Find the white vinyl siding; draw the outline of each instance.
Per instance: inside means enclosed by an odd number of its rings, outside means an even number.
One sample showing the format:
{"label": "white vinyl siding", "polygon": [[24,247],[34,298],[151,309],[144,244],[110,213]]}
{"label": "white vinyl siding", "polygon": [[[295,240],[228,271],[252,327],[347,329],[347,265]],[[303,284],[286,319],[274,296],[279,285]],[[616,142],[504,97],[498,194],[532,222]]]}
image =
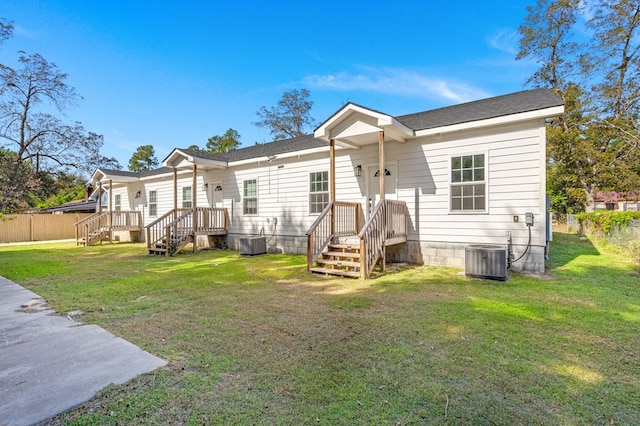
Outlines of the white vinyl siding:
{"label": "white vinyl siding", "polygon": [[486,182],[486,169],[485,154],[455,156],[451,157],[451,174],[450,189],[451,193],[450,204],[450,208],[452,212],[485,212],[487,203]]}
{"label": "white vinyl siding", "polygon": [[157,215],[157,190],[155,190],[149,191],[148,199],[149,215],[149,216],[156,217]]}
{"label": "white vinyl siding", "polygon": [[192,187],[190,186],[186,186],[182,188],[182,208],[191,208],[192,206]]}
{"label": "white vinyl siding", "polygon": [[258,215],[258,200],[257,196],[258,194],[257,183],[257,179],[251,179],[243,181],[243,215]]}
{"label": "white vinyl siding", "polygon": [[328,204],[330,199],[329,188],[329,182],[328,171],[323,171],[321,172],[314,172],[310,173],[309,182],[310,186],[309,191],[309,214],[320,214]]}

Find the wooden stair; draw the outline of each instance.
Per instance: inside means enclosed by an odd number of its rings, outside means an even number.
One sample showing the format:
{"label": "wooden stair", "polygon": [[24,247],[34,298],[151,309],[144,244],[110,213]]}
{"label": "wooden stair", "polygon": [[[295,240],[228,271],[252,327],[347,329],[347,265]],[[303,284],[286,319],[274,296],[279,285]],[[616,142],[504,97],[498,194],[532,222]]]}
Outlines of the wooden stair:
{"label": "wooden stair", "polygon": [[102,228],[97,228],[89,232],[89,235],[86,237],[81,237],[76,240],[77,245],[89,245],[93,244],[97,242],[108,241],[109,239],[109,229],[106,227],[100,227]]}
{"label": "wooden stair", "polygon": [[[173,255],[179,251],[185,246],[194,241],[193,236],[189,233],[185,233],[181,234],[173,234],[171,237],[171,243],[170,245],[174,247],[168,255]],[[162,255],[166,256],[169,249],[167,246],[166,239],[157,242],[148,247],[148,254]]]}
{"label": "wooden stair", "polygon": [[316,261],[317,266],[310,268],[311,272],[320,274],[356,278],[360,278],[360,243],[343,242],[329,244],[323,253]]}

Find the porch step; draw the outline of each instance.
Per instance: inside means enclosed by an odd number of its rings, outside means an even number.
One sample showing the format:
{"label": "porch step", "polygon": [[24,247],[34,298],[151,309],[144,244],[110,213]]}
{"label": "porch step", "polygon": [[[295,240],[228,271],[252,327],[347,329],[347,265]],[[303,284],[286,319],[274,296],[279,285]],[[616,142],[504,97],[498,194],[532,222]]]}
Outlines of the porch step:
{"label": "porch step", "polygon": [[318,267],[314,267],[310,269],[311,272],[321,274],[327,275],[342,276],[353,278],[360,278],[360,272],[356,271],[352,271],[337,269]]}
{"label": "porch step", "polygon": [[360,262],[348,261],[339,260],[325,259],[319,259],[315,262],[320,265],[330,265],[334,267],[357,268],[361,267],[360,266]]}
{"label": "porch step", "polygon": [[342,242],[344,243],[339,243],[329,244],[328,246],[329,250],[350,250],[348,251],[357,250],[359,253],[360,247],[359,242],[356,244],[346,243]]}
{"label": "porch step", "polygon": [[341,251],[326,251],[328,252],[323,252],[322,254],[325,258],[328,257],[335,257],[346,258],[359,259],[360,257],[360,253]]}

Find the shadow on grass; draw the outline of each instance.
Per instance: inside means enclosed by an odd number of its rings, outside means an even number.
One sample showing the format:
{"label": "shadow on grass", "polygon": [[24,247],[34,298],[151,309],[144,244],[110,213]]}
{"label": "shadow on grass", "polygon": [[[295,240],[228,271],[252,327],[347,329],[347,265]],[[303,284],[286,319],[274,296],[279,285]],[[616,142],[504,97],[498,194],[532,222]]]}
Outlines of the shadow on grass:
{"label": "shadow on grass", "polygon": [[578,235],[558,232],[553,232],[553,240],[550,244],[550,248],[548,268],[552,270],[559,267],[564,266],[580,256],[599,256],[601,252],[592,244],[590,240],[581,240]]}

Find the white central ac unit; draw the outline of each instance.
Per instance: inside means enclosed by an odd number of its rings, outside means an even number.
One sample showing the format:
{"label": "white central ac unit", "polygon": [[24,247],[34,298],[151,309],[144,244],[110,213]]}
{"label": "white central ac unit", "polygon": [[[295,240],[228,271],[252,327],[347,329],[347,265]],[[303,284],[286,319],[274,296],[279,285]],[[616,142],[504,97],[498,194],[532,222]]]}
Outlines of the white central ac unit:
{"label": "white central ac unit", "polygon": [[470,245],[465,248],[465,275],[478,278],[484,278],[505,281],[507,280],[507,250],[505,247],[496,245]]}
{"label": "white central ac unit", "polygon": [[256,255],[263,254],[267,252],[266,245],[266,236],[260,236],[258,237],[244,237],[239,239],[239,249],[240,255],[245,256],[251,256]]}

